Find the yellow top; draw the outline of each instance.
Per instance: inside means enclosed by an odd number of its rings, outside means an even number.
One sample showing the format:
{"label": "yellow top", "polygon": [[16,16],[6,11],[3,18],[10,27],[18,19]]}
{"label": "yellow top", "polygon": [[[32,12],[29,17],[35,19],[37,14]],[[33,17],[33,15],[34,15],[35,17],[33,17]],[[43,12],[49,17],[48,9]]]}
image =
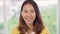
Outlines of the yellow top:
{"label": "yellow top", "polygon": [[[15,28],[13,29],[11,34],[19,34],[20,33],[17,28]],[[49,32],[47,28],[44,28],[41,33],[42,34],[49,34]]]}

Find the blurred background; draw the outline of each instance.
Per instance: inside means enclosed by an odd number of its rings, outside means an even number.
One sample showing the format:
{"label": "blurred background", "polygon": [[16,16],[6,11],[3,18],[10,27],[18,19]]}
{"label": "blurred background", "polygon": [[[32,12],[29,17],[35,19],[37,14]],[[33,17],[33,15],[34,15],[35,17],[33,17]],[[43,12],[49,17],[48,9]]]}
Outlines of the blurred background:
{"label": "blurred background", "polygon": [[[16,27],[17,22],[18,24],[19,18],[19,17],[21,6],[24,1],[25,0],[0,0],[0,34],[11,34],[12,29],[15,25]],[[57,9],[57,0],[34,0],[37,4],[40,10],[42,18],[44,23],[47,27],[49,30],[50,34],[57,34],[57,13],[56,15]]]}

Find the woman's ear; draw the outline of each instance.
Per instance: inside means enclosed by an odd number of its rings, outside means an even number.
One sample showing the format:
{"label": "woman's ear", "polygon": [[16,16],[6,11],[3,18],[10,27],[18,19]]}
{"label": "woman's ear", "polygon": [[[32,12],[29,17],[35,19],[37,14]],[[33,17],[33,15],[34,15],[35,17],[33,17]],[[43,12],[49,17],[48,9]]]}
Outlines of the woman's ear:
{"label": "woman's ear", "polygon": [[20,15],[22,15],[22,11],[21,10]]}
{"label": "woman's ear", "polygon": [[20,13],[20,16],[22,16],[22,10]]}

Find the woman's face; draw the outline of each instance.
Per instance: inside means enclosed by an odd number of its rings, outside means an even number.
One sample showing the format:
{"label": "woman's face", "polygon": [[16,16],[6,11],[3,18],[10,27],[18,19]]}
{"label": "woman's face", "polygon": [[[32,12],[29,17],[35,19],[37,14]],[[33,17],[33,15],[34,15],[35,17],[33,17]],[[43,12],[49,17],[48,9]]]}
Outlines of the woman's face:
{"label": "woman's face", "polygon": [[36,15],[35,11],[32,5],[31,4],[27,4],[25,5],[24,6],[22,12],[22,16],[26,24],[30,24],[33,23],[34,19],[35,21]]}

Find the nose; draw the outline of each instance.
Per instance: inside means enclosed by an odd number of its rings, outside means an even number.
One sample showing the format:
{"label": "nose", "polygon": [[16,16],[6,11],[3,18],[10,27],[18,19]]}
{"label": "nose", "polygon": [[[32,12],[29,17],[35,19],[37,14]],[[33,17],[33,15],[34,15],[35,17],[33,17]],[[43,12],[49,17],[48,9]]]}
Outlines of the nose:
{"label": "nose", "polygon": [[27,16],[31,17],[31,13],[28,13]]}
{"label": "nose", "polygon": [[31,15],[32,14],[28,14],[26,15],[30,17]]}

